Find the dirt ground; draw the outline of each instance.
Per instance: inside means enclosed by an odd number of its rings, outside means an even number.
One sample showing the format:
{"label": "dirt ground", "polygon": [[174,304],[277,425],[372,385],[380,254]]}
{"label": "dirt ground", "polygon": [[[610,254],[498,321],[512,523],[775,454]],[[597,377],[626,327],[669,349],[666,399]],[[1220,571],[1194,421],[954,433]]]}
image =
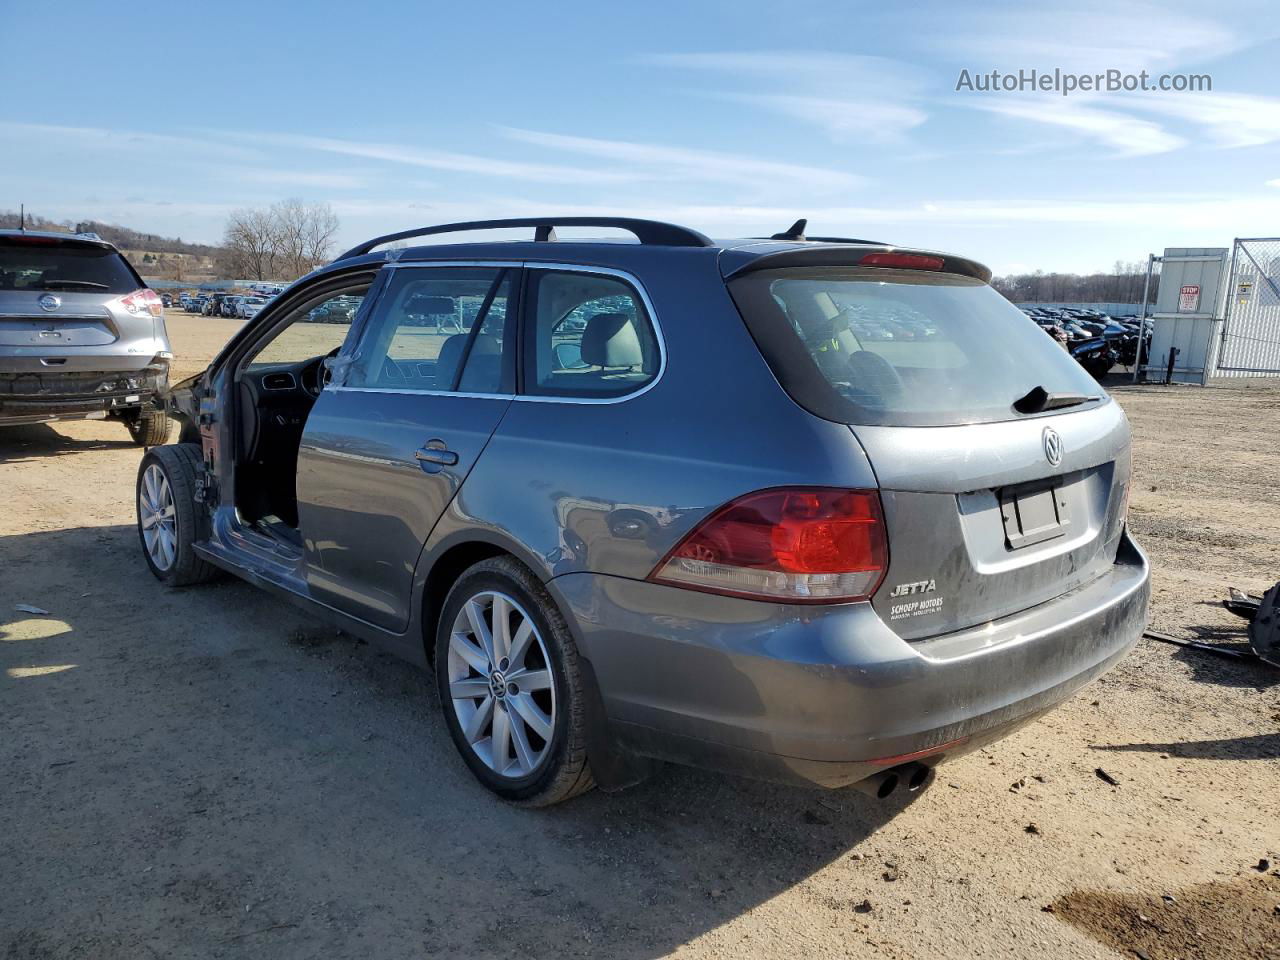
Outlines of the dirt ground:
{"label": "dirt ground", "polygon": [[[1280,671],[1144,642],[1109,676],[1007,741],[942,768],[935,787],[912,800],[873,801],[854,791],[814,793],[672,767],[626,793],[593,793],[552,811],[514,810],[480,790],[454,752],[426,676],[235,580],[180,592],[162,589],[146,571],[133,526],[133,483],[139,453],[118,423],[86,422],[0,432],[0,958],[272,957],[863,957],[1280,958]],[[1280,385],[1216,389],[1121,387],[1115,392],[1135,427],[1137,476],[1130,522],[1155,564],[1154,627],[1180,636],[1238,643],[1242,624],[1216,605],[1229,583],[1259,591],[1280,576],[1280,452],[1275,441]],[[171,316],[180,375],[197,370],[238,323]],[[47,617],[16,611],[20,602],[48,610]]]}

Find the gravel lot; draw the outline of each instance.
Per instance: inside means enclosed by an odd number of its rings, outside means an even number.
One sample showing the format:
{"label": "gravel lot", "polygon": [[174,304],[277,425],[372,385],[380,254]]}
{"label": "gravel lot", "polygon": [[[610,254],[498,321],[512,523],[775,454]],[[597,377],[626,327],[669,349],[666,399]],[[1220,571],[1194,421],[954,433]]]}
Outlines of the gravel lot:
{"label": "gravel lot", "polygon": [[[852,791],[815,793],[673,768],[623,794],[594,793],[550,812],[512,809],[481,791],[454,753],[426,676],[234,580],[180,592],[162,589],[146,571],[133,526],[133,480],[139,455],[118,423],[85,422],[0,432],[0,811],[0,956],[9,958],[566,956],[643,958],[771,956],[1277,958],[1280,946],[1280,672],[1145,642],[1110,676],[1008,740],[941,769],[936,787],[912,801],[876,802]],[[1183,636],[1241,642],[1240,623],[1216,605],[1229,583],[1259,591],[1280,576],[1280,454],[1275,441],[1280,385],[1117,389],[1137,436],[1131,523],[1155,563],[1154,627]],[[171,315],[180,375],[198,369],[238,323]],[[19,602],[45,608],[48,617],[16,612]]]}

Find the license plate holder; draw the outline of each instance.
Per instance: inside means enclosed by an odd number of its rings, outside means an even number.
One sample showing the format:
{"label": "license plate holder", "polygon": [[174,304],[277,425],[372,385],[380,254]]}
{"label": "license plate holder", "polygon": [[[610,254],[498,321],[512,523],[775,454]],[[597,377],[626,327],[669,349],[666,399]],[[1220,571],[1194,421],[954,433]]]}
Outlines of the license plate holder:
{"label": "license plate holder", "polygon": [[1070,525],[1067,503],[1061,483],[1056,482],[1038,482],[999,489],[998,493],[1007,547],[1014,550],[1051,540],[1065,535]]}

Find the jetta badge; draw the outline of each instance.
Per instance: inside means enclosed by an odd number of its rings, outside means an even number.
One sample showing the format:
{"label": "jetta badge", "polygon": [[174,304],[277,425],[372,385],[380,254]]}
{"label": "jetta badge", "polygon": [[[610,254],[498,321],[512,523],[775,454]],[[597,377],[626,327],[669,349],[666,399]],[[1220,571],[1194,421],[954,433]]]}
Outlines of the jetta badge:
{"label": "jetta badge", "polygon": [[44,294],[37,301],[38,305],[45,311],[50,312],[57,310],[61,306],[61,302],[60,298],[51,294]]}
{"label": "jetta badge", "polygon": [[1059,434],[1051,427],[1046,427],[1043,432],[1042,437],[1044,453],[1049,465],[1056,467],[1061,463],[1063,454],[1063,443]]}

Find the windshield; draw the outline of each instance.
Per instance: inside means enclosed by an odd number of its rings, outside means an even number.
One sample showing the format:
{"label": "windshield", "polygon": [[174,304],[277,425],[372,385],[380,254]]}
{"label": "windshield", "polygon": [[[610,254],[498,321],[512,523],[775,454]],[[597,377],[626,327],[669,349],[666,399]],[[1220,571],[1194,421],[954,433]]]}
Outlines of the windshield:
{"label": "windshield", "polygon": [[36,241],[19,238],[0,238],[0,290],[51,290],[118,293],[131,293],[142,285],[118,252],[107,248],[87,244]]}
{"label": "windshield", "polygon": [[759,271],[731,281],[730,290],[752,334],[781,383],[798,403],[823,418],[856,424],[936,426],[1018,419],[1013,403],[1039,387],[1049,394],[1075,394],[1102,399],[1105,392],[1069,354],[1025,315],[982,281],[958,275],[909,270],[825,267]]}

